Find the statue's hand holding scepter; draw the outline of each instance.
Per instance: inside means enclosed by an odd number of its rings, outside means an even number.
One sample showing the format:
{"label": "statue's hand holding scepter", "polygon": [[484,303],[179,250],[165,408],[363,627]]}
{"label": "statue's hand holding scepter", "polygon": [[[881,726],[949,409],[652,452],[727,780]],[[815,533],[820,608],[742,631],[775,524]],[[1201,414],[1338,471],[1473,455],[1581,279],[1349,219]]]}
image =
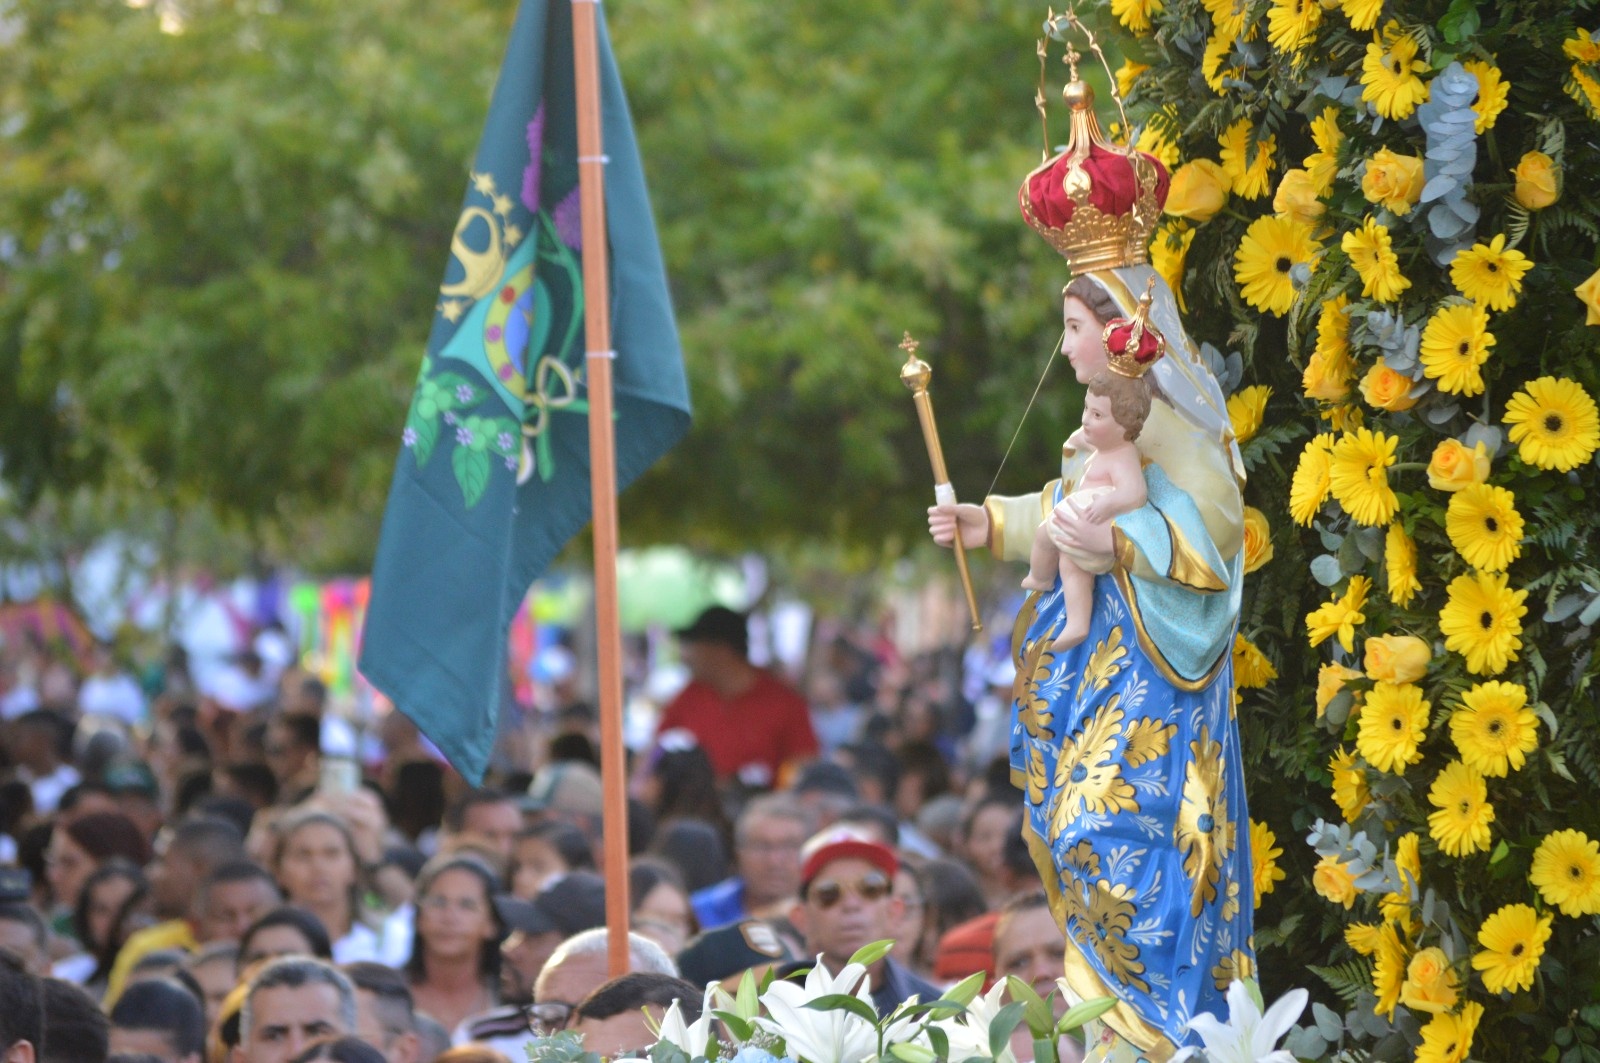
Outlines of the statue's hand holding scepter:
{"label": "statue's hand holding scepter", "polygon": [[954,489],[950,483],[937,431],[928,387],[931,380],[931,367],[916,357],[917,343],[907,331],[899,347],[907,352],[907,360],[900,372],[900,380],[912,392],[934,476],[936,506],[929,510],[929,522],[936,541],[940,541],[943,519],[935,514],[949,513],[952,527],[949,537],[954,552],[974,631],[983,631],[980,616],[965,554],[965,533],[971,528],[964,526],[959,511],[976,509],[986,519],[979,507],[957,505]]}

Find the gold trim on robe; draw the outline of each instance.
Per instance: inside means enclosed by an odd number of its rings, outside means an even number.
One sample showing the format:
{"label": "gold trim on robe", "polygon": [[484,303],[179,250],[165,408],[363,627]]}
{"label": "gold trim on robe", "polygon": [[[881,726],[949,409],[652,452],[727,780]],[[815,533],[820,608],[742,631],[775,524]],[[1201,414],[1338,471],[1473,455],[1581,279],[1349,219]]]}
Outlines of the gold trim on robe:
{"label": "gold trim on robe", "polygon": [[1186,679],[1171,666],[1146,628],[1138,603],[1135,589],[1125,567],[1119,564],[1112,569],[1112,574],[1128,606],[1140,645],[1151,663],[1170,684],[1184,692],[1196,692],[1209,686],[1215,679],[1224,665],[1231,660],[1231,644],[1221,653],[1216,661],[1203,676],[1194,680]]}
{"label": "gold trim on robe", "polygon": [[1170,516],[1163,512],[1162,516],[1170,533],[1172,552],[1168,575],[1168,579],[1201,593],[1216,593],[1228,590],[1227,582],[1221,577],[1192,545],[1180,527],[1173,522]]}

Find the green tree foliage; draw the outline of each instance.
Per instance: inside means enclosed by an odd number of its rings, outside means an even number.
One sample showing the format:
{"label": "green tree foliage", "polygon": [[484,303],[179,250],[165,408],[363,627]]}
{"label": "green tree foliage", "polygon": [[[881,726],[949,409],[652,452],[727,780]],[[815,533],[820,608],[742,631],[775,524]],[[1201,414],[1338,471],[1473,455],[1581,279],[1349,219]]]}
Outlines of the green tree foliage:
{"label": "green tree foliage", "polygon": [[[370,552],[450,233],[514,3],[365,0],[183,3],[181,32],[163,32],[161,5],[134,7],[121,0],[29,0],[8,10],[0,55],[0,456],[23,500],[88,485],[174,508],[211,507],[302,563],[363,566]],[[774,5],[736,1],[618,0],[607,8],[651,182],[682,327],[698,420],[688,441],[623,500],[629,540],[679,539],[732,548],[787,546],[812,538],[896,551],[917,540],[931,480],[911,404],[896,376],[903,329],[923,340],[953,479],[963,497],[977,498],[990,482],[1054,341],[1061,262],[1018,222],[1014,190],[1039,157],[1033,10],[996,1]],[[1047,477],[1076,388],[1056,370],[1024,428],[1000,489],[1028,490]]]}

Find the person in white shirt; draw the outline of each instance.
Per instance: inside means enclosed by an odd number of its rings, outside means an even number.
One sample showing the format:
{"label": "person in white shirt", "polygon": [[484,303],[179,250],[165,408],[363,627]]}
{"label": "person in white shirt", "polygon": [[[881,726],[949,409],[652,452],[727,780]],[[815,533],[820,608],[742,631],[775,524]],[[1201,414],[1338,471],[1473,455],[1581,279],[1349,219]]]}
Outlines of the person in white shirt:
{"label": "person in white shirt", "polygon": [[37,709],[24,714],[12,722],[9,744],[11,756],[17,765],[16,777],[30,786],[36,815],[47,815],[55,811],[64,792],[82,780],[75,768],[61,760],[62,745],[67,726],[65,721],[49,710]]}
{"label": "person in white shirt", "polygon": [[91,673],[82,683],[78,692],[78,707],[83,715],[108,716],[119,720],[131,727],[144,721],[147,701],[138,683],[128,674],[119,668],[109,647],[104,644],[97,644],[93,652]]}

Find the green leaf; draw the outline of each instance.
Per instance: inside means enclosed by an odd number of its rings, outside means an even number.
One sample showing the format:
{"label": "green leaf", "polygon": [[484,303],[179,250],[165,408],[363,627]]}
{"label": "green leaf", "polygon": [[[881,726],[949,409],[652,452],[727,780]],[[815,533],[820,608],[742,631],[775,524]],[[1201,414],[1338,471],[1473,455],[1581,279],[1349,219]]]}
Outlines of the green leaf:
{"label": "green leaf", "polygon": [[1460,44],[1466,42],[1476,35],[1481,24],[1477,6],[1477,0],[1454,0],[1439,23],[1439,28],[1446,41],[1452,44]]}
{"label": "green leaf", "polygon": [[859,964],[866,967],[870,967],[889,954],[894,946],[894,940],[886,939],[864,945],[854,953],[848,962],[852,964]]}
{"label": "green leaf", "polygon": [[713,1014],[724,1023],[730,1034],[738,1042],[748,1041],[753,1035],[755,1028],[753,1023],[733,1012],[714,1010]]}
{"label": "green leaf", "polygon": [[929,1048],[913,1042],[896,1042],[889,1047],[890,1056],[908,1063],[932,1063],[939,1058],[937,1054]]}
{"label": "green leaf", "polygon": [[479,502],[487,486],[490,475],[490,462],[486,453],[457,445],[452,452],[452,468],[456,479],[461,488],[466,507],[470,509]]}
{"label": "green leaf", "polygon": [[1495,848],[1490,858],[1490,866],[1497,864],[1508,856],[1510,852],[1509,844],[1502,838]]}
{"label": "green leaf", "polygon": [[1012,1033],[1023,1020],[1024,1005],[1020,1002],[1014,1002],[1002,1008],[991,1022],[989,1032],[989,1043],[991,1058],[998,1058],[1003,1050],[1008,1046]]}
{"label": "green leaf", "polygon": [[416,433],[416,440],[412,448],[419,467],[427,465],[437,441],[439,424],[437,420],[418,418],[407,423]]}
{"label": "green leaf", "polygon": [[[736,1014],[746,1020],[752,1019],[758,1014],[759,1008],[758,994],[754,979],[747,976],[741,978],[736,997]],[[772,973],[769,968],[768,974]]]}
{"label": "green leaf", "polygon": [[1112,997],[1099,997],[1081,1002],[1068,1009],[1056,1025],[1055,1030],[1059,1034],[1075,1031],[1084,1024],[1098,1017],[1116,1006],[1117,1000]]}
{"label": "green leaf", "polygon": [[841,993],[827,994],[807,1002],[804,1006],[810,1010],[825,1011],[843,1010],[857,1016],[874,1025],[878,1023],[878,1016],[870,1004],[853,995]]}
{"label": "green leaf", "polygon": [[982,990],[986,975],[984,971],[977,971],[965,978],[943,993],[943,1000],[953,1001],[965,1007],[971,1004]]}
{"label": "green leaf", "polygon": [[926,1031],[931,1045],[937,1057],[948,1060],[949,1054],[949,1045],[948,1036],[943,1029],[936,1026],[929,1026]]}
{"label": "green leaf", "polygon": [[1024,1004],[1024,1015],[1030,1029],[1037,1037],[1047,1035],[1053,1027],[1054,1018],[1052,1009],[1039,995],[1030,984],[1013,975],[1008,975],[1006,981],[1008,991],[1013,1000]]}

